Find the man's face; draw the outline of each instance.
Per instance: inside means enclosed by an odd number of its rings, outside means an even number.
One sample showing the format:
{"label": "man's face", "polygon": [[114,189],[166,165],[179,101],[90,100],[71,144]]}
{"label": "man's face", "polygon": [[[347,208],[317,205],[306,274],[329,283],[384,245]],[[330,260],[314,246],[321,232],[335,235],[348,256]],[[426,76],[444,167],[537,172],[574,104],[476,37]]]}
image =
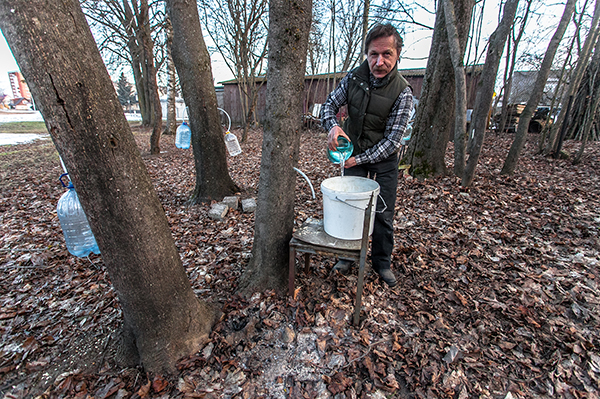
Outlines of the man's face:
{"label": "man's face", "polygon": [[387,37],[380,37],[372,41],[369,45],[367,56],[369,67],[372,74],[377,78],[383,78],[396,66],[399,56],[395,43],[395,39],[392,35]]}

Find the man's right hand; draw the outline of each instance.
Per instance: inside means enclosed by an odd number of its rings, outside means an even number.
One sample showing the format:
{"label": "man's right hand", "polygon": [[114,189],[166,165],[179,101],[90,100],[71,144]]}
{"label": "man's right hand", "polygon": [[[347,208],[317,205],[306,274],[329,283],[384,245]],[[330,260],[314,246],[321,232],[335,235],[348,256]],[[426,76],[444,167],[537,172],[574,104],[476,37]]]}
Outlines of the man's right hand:
{"label": "man's right hand", "polygon": [[332,127],[329,132],[327,138],[328,144],[328,148],[332,151],[336,151],[338,142],[338,136],[343,136],[350,141],[352,141],[350,139],[343,130],[342,128],[336,125],[337,126]]}

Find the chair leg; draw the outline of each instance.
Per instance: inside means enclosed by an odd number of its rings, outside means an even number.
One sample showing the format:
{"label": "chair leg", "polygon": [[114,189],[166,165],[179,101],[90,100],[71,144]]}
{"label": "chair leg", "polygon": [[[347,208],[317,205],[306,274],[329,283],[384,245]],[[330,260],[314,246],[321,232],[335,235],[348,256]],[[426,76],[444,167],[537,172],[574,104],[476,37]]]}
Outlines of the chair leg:
{"label": "chair leg", "polygon": [[304,269],[304,273],[307,275],[311,274],[310,273],[310,255],[307,251],[304,256],[305,260]]}
{"label": "chair leg", "polygon": [[289,253],[289,276],[288,278],[289,296],[293,298],[294,294],[295,284],[295,261],[296,251],[294,247],[290,246]]}

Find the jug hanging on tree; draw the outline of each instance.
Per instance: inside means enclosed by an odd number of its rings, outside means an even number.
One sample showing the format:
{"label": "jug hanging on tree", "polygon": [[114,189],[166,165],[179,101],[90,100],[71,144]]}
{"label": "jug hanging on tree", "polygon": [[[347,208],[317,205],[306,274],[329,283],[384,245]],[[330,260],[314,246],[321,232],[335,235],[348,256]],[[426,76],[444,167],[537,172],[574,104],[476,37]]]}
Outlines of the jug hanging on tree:
{"label": "jug hanging on tree", "polygon": [[57,213],[65,239],[68,251],[73,255],[79,257],[87,257],[92,252],[96,254],[101,254],[94,236],[91,230],[86,216],[82,208],[72,182],[67,185],[62,180],[68,173],[64,173],[59,179],[64,187],[69,189],[62,195],[57,204]]}
{"label": "jug hanging on tree", "polygon": [[187,106],[184,110],[184,119],[182,123],[176,130],[176,134],[175,143],[176,147],[182,149],[186,149],[190,148],[191,140],[191,130],[187,123],[185,119],[185,115],[187,110]]}
{"label": "jug hanging on tree", "polygon": [[224,139],[228,152],[230,156],[234,156],[238,155],[242,153],[241,147],[237,138],[234,134],[230,132],[231,124],[231,120],[228,113],[222,108],[216,108],[227,116],[228,120],[228,127],[225,134]]}

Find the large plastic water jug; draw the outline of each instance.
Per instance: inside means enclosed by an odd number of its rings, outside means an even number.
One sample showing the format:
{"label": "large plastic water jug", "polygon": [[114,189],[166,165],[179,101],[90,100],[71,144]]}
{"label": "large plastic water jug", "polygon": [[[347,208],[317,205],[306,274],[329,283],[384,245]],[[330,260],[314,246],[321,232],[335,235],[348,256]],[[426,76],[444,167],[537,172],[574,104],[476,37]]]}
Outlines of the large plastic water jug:
{"label": "large plastic water jug", "polygon": [[185,121],[176,129],[176,135],[175,144],[177,148],[183,149],[187,149],[190,147],[191,139],[191,130]]}
{"label": "large plastic water jug", "polygon": [[234,134],[229,131],[227,131],[225,135],[225,143],[228,151],[231,156],[235,156],[240,154],[242,151],[239,142],[237,138]]}
{"label": "large plastic water jug", "polygon": [[68,251],[73,255],[79,257],[87,257],[90,253],[101,254],[94,236],[91,230],[86,216],[82,208],[76,192],[72,183],[70,182],[66,186],[62,180],[63,175],[60,182],[69,190],[60,197],[57,206],[57,213],[65,239]]}

